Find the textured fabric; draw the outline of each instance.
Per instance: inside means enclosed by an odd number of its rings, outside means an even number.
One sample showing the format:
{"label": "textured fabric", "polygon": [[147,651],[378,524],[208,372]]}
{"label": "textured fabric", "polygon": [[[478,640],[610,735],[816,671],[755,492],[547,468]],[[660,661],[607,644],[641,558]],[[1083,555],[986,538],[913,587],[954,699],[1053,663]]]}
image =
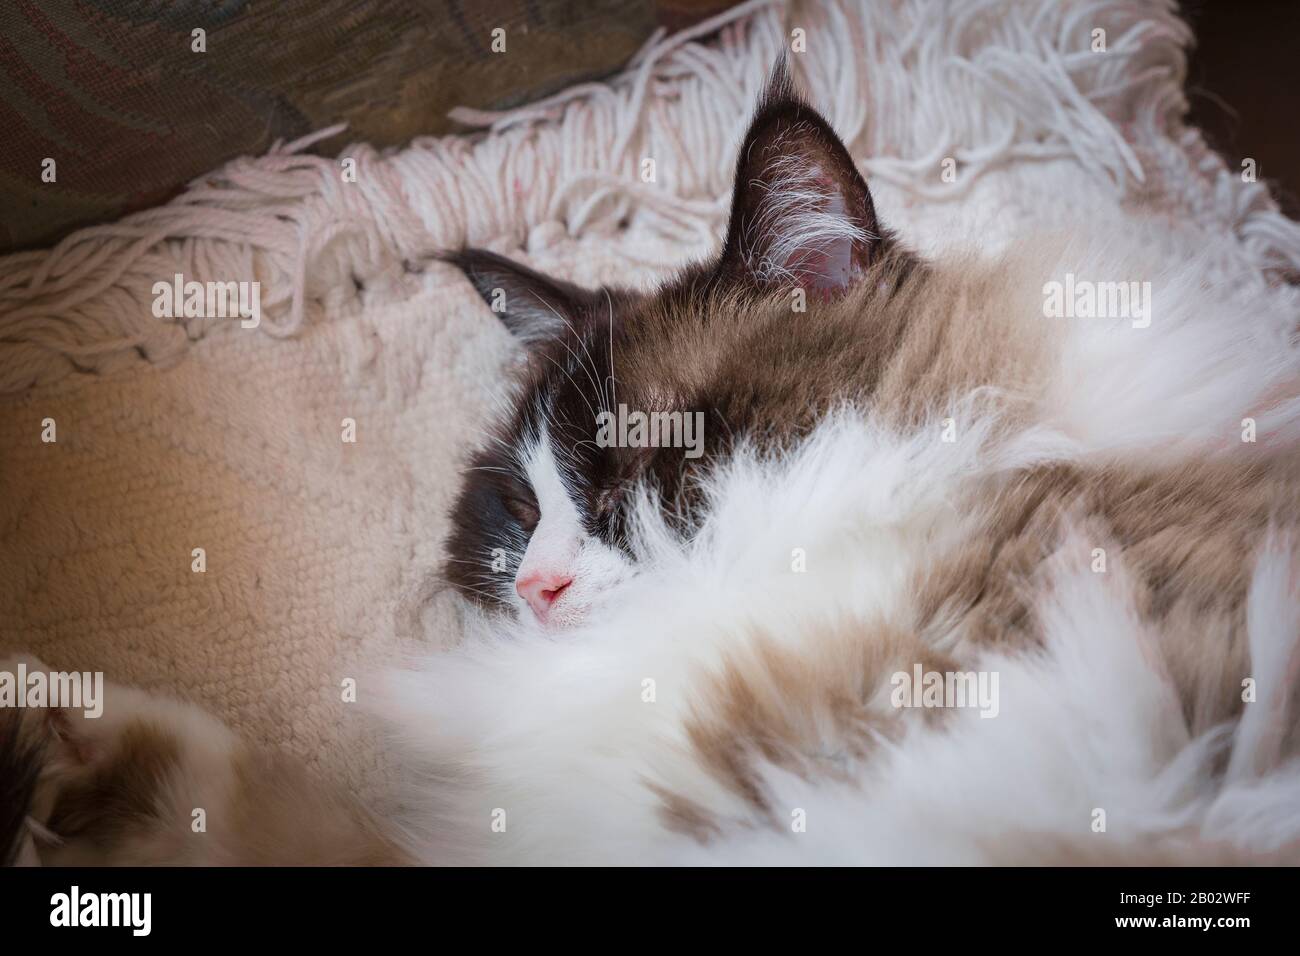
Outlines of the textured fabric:
{"label": "textured fabric", "polygon": [[[339,317],[297,338],[277,343],[255,335],[216,334],[198,343],[184,365],[168,371],[142,364],[132,372],[63,381],[6,403],[0,416],[0,653],[28,648],[54,667],[105,671],[109,679],[175,692],[200,703],[263,742],[295,751],[318,768],[374,795],[382,764],[354,707],[343,702],[342,680],[353,677],[364,695],[370,666],[392,658],[397,621],[406,632],[428,591],[446,525],[457,455],[473,440],[509,361],[509,341],[469,290],[458,286],[419,293],[407,301]],[[623,257],[566,242],[555,249],[549,265],[565,269],[565,250],[589,263],[581,276],[592,282],[633,275]],[[433,599],[436,628],[449,633],[453,619],[447,598]],[[55,420],[57,443],[41,443],[42,420]],[[356,444],[342,442],[344,418],[356,421]],[[194,548],[205,549],[206,572],[192,572]]]}
{"label": "textured fabric", "polygon": [[[429,594],[460,458],[474,441],[515,355],[508,337],[458,276],[421,258],[434,249],[484,243],[580,282],[644,283],[713,248],[724,224],[736,146],[765,73],[798,28],[809,52],[791,56],[800,82],[840,132],[870,179],[880,217],[926,254],[972,243],[989,253],[1026,224],[1068,227],[1074,217],[1157,215],[1167,221],[1170,249],[1215,249],[1206,280],[1263,285],[1300,265],[1300,231],[1277,213],[1262,184],[1246,183],[1179,123],[1186,30],[1167,4],[1121,0],[850,3],[759,5],[707,44],[667,40],[643,52],[625,77],[521,113],[477,118],[496,127],[488,137],[427,139],[388,156],[358,144],[339,153],[357,160],[358,182],[341,181],[338,161],[284,152],[228,165],[167,206],[79,234],[54,251],[0,259],[0,554],[0,652],[25,647],[57,668],[104,669],[109,678],[175,691],[206,705],[254,738],[295,750],[328,774],[378,795],[385,790],[384,760],[339,684],[387,661],[404,639],[440,643],[456,635],[454,602]],[[179,272],[196,280],[257,279],[264,282],[262,326],[201,319],[166,322],[151,315],[151,284]],[[1107,29],[1109,53],[1088,50],[1093,27]],[[1277,287],[1279,305],[1300,314],[1295,288]],[[195,547],[206,549],[207,572],[190,570]],[[356,420],[356,444],[341,441],[344,418]],[[45,418],[57,423],[57,443],[40,441]],[[942,176],[947,157],[955,159],[955,182]]]}

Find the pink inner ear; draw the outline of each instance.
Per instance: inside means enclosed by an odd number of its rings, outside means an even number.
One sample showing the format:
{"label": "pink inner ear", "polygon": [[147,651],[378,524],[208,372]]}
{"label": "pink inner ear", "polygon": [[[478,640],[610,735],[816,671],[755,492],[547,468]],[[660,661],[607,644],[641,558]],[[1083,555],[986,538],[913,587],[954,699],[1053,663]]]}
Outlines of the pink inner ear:
{"label": "pink inner ear", "polygon": [[855,266],[852,240],[834,240],[824,245],[799,251],[787,262],[787,267],[799,277],[800,284],[824,298],[829,298],[848,287],[859,271]]}
{"label": "pink inner ear", "polygon": [[808,183],[819,195],[815,208],[791,209],[777,220],[780,228],[791,230],[798,244],[785,258],[782,264],[799,284],[822,299],[830,299],[847,289],[862,273],[865,236],[855,221],[840,185],[813,164]]}

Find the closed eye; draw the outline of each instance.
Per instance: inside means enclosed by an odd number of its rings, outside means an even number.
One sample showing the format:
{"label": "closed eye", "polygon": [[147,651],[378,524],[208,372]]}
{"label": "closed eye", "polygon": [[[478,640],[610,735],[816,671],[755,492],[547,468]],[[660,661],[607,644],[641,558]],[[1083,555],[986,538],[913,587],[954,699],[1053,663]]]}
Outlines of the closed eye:
{"label": "closed eye", "polygon": [[512,517],[522,526],[526,532],[531,533],[540,520],[540,511],[535,503],[518,496],[503,496],[503,504]]}

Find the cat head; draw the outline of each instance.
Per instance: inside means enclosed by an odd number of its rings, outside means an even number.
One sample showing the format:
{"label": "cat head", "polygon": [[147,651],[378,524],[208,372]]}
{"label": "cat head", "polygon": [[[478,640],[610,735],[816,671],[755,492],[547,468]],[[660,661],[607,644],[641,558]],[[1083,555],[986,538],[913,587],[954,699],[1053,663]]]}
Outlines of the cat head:
{"label": "cat head", "polygon": [[653,293],[579,288],[485,251],[467,250],[445,257],[459,267],[528,354],[515,406],[468,468],[454,510],[445,577],[469,598],[557,629],[578,623],[637,568],[628,522],[633,492],[654,496],[671,526],[688,536],[699,516],[703,475],[739,441],[798,433],[837,390],[836,378],[852,378],[850,331],[824,317],[874,273],[895,247],[877,223],[870,193],[847,151],[826,121],[796,95],[783,65],[773,74],[740,149],[726,240],[716,261],[691,267]]}

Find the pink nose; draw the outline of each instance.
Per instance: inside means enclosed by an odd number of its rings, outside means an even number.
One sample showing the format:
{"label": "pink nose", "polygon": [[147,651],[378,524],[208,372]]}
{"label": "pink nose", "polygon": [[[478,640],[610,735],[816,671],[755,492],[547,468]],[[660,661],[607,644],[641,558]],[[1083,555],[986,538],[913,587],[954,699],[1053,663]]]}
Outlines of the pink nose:
{"label": "pink nose", "polygon": [[558,571],[533,571],[517,579],[516,584],[517,593],[525,600],[538,618],[544,622],[552,606],[573,581],[571,575]]}

